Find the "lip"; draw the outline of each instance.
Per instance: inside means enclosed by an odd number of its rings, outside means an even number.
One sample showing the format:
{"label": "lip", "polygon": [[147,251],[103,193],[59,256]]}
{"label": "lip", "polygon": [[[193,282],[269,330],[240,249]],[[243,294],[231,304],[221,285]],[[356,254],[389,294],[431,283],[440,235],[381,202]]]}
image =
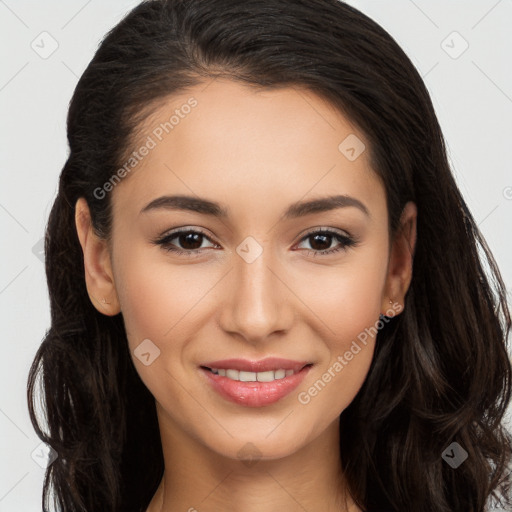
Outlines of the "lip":
{"label": "lip", "polygon": [[[200,371],[205,377],[209,385],[225,399],[236,404],[248,407],[261,407],[273,404],[290,394],[303,380],[312,367],[311,363],[294,361],[275,358],[270,358],[254,362],[239,359],[235,359],[211,362],[201,366]],[[237,381],[212,373],[208,368],[236,369],[242,371],[252,371],[257,372],[281,369],[292,369],[298,373],[270,382],[261,382],[257,381],[247,382]]]}
{"label": "lip", "polygon": [[296,373],[311,362],[305,361],[298,361],[274,357],[269,357],[258,361],[253,361],[237,358],[208,362],[201,364],[201,366],[219,369],[235,369],[240,371],[261,372],[273,370],[274,371],[281,369],[293,369]]}

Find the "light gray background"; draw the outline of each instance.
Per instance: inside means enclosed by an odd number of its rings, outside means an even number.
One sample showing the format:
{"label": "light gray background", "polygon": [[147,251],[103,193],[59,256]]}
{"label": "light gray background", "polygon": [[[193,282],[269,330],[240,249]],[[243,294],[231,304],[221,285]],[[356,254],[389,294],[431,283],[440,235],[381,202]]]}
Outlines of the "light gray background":
{"label": "light gray background", "polygon": [[[0,390],[0,511],[39,511],[44,470],[36,462],[41,454],[40,443],[31,426],[26,403],[26,380],[29,367],[49,323],[49,307],[43,263],[38,252],[45,225],[56,191],[58,176],[67,156],[65,129],[67,107],[76,83],[105,33],[139,1],[104,2],[97,0],[47,1],[43,4],[33,1],[0,0],[0,30],[2,35],[0,81],[0,130],[1,158],[0,219],[2,247],[0,254],[0,304],[2,332],[0,367],[2,382]],[[351,4],[363,11],[389,31],[410,57],[426,81],[447,141],[456,179],[499,264],[509,290],[512,283],[512,246],[510,237],[512,212],[512,71],[510,66],[512,51],[512,0],[350,0]],[[56,43],[58,48],[50,55],[45,55]]]}

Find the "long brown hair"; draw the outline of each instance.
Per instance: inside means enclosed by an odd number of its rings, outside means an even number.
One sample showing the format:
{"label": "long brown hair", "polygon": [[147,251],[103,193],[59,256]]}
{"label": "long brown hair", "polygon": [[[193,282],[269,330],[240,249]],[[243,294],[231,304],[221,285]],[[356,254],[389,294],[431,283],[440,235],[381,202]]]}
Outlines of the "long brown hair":
{"label": "long brown hair", "polygon": [[[94,193],[118,171],[141,123],[158,100],[218,75],[269,89],[286,86],[302,85],[330,102],[357,125],[368,138],[372,166],[385,185],[390,221],[390,237],[395,233],[402,208],[409,199],[418,206],[417,240],[412,281],[402,313],[380,330],[372,365],[362,389],[341,416],[341,459],[351,493],[360,506],[419,512],[481,512],[492,493],[510,497],[511,438],[501,423],[511,395],[511,367],[506,345],[511,323],[500,272],[454,180],[447,158],[443,137],[426,87],[410,60],[386,31],[355,8],[336,0],[155,0],[142,2],[107,34],[77,85],[70,104],[67,122],[69,155],[60,176],[58,192],[48,222],[45,241],[46,270],[51,306],[51,325],[35,357],[28,378],[28,401],[31,419],[38,436],[58,453],[56,460],[47,468],[43,492],[43,510],[48,510],[51,491],[59,511],[141,511],[148,505],[162,476],[164,467],[154,399],[135,371],[129,352],[122,314],[107,318],[92,306],[85,288],[83,258],[74,223],[74,205],[80,196],[87,200],[96,232],[108,239],[111,222],[111,199]],[[441,454],[454,441],[468,453],[468,459],[455,469],[445,462]],[[41,385],[45,418],[36,416],[36,393]]]}

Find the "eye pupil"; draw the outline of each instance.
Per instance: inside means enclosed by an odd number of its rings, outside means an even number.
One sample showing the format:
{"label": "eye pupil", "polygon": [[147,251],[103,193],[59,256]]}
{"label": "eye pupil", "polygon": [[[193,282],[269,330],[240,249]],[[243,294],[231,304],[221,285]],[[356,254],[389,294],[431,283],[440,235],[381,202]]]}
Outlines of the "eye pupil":
{"label": "eye pupil", "polygon": [[[203,235],[198,233],[191,232],[187,232],[183,234],[180,234],[178,238],[181,246],[185,249],[189,249],[192,250],[200,248],[202,240],[201,239]],[[189,245],[191,242],[192,246]],[[197,244],[198,240],[200,242]]]}
{"label": "eye pupil", "polygon": [[[328,249],[331,245],[332,240],[332,235],[320,234],[316,234],[311,237],[316,242],[312,243],[311,242],[311,247],[315,250],[321,251],[324,250]],[[317,246],[316,240],[317,240],[319,239],[321,240],[320,245],[320,247]]]}

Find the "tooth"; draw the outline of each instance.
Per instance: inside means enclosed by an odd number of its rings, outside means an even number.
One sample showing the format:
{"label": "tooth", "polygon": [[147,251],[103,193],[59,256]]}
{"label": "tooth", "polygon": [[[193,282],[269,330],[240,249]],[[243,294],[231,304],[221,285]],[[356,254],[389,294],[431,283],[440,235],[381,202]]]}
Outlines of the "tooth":
{"label": "tooth", "polygon": [[234,380],[239,380],[239,371],[237,370],[231,369],[227,369],[226,372],[226,377],[230,378]]}
{"label": "tooth", "polygon": [[269,382],[293,375],[294,371],[291,369],[279,369],[275,371],[254,372],[244,371],[240,371],[233,369],[223,369],[209,368],[214,374],[243,382],[252,382],[256,381],[261,382]]}
{"label": "tooth", "polygon": [[257,381],[255,372],[240,371],[239,374],[239,380],[243,382]]}
{"label": "tooth", "polygon": [[276,371],[275,372],[275,379],[281,379],[285,377],[285,371],[284,369],[280,369]]}
{"label": "tooth", "polygon": [[257,375],[257,380],[260,382],[270,382],[274,380],[274,371],[268,371],[264,372],[258,372]]}

